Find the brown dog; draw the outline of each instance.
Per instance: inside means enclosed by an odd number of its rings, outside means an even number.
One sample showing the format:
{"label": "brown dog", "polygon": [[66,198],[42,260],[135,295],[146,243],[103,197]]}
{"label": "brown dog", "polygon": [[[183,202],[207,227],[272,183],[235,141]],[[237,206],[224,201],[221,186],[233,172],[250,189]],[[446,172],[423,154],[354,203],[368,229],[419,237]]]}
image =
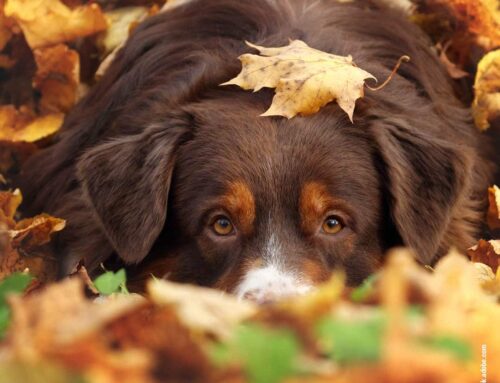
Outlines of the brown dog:
{"label": "brown dog", "polygon": [[[358,283],[381,264],[386,249],[402,244],[413,248],[420,263],[431,264],[452,245],[464,249],[472,243],[478,229],[487,177],[486,162],[478,156],[479,137],[471,123],[469,111],[458,103],[445,72],[422,33],[400,15],[367,2],[342,3],[318,0],[199,0],[153,17],[138,27],[101,80],[67,118],[55,144],[32,158],[25,168],[21,182],[29,213],[45,211],[68,220],[68,227],[57,239],[56,250],[61,258],[61,274],[68,273],[81,258],[92,272],[100,263],[118,257],[127,265],[142,263],[135,272],[166,274],[172,279],[217,287],[261,302],[308,291],[315,284],[326,279],[333,268],[345,268],[350,285]],[[301,39],[314,48],[340,55],[352,55],[357,65],[384,80],[401,55],[412,57],[383,91],[369,93],[357,103],[353,124],[334,102],[312,117],[258,117],[269,107],[273,92],[266,90],[253,94],[235,87],[218,86],[240,72],[239,54],[251,51],[244,40],[265,46],[284,46],[291,39]]]}

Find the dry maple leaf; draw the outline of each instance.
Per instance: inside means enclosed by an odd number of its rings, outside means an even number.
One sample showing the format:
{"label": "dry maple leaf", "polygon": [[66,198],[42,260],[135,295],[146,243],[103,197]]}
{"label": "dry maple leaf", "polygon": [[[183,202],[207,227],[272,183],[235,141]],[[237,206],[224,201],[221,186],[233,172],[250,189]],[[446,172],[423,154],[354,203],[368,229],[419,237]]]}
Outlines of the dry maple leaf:
{"label": "dry maple leaf", "polygon": [[492,270],[494,274],[496,272],[500,263],[500,240],[490,240],[488,241],[480,239],[478,244],[470,248],[467,252],[469,256],[473,262],[479,262],[488,265]]}
{"label": "dry maple leaf", "polygon": [[243,54],[239,58],[242,63],[242,69],[237,77],[220,85],[236,85],[247,90],[252,88],[255,92],[263,88],[276,88],[276,93],[273,99],[271,106],[262,116],[270,116],[277,115],[290,118],[298,114],[309,115],[318,112],[321,107],[332,101],[336,100],[341,109],[345,111],[352,120],[356,100],[364,95],[364,79],[376,79],[373,75],[355,66],[351,56],[339,56],[320,51],[312,48],[302,41],[294,40],[287,46],[281,47],[267,48],[247,43],[251,47],[258,50],[262,56],[251,54]]}
{"label": "dry maple leaf", "polygon": [[78,37],[82,37],[103,31],[107,28],[107,21],[99,6],[96,4],[84,5],[71,9],[59,0],[6,0],[4,11],[6,16],[11,17],[18,23],[23,32],[28,43],[32,49],[44,47],[58,43],[71,41]]}
{"label": "dry maple leaf", "polygon": [[34,142],[39,140],[56,132],[62,124],[64,117],[63,113],[54,113],[39,117],[35,117],[34,113],[27,107],[22,107],[18,109],[11,105],[0,106],[0,140],[15,142],[23,141],[24,142]]}
{"label": "dry maple leaf", "polygon": [[476,125],[481,130],[485,130],[490,126],[489,121],[500,115],[500,50],[495,50],[485,55],[479,62],[474,84],[475,97],[472,106],[472,110]]}
{"label": "dry maple leaf", "polygon": [[488,225],[491,230],[495,230],[500,229],[500,189],[495,185],[487,189],[488,193],[489,207],[487,215],[487,221]]}
{"label": "dry maple leaf", "polygon": [[46,48],[35,49],[34,54],[37,66],[37,71],[33,80],[33,84],[34,88],[40,91],[42,95],[39,105],[42,113],[63,112],[68,112],[74,105],[77,99],[77,94],[79,81],[80,69],[79,55],[75,50],[69,49],[64,43]]}

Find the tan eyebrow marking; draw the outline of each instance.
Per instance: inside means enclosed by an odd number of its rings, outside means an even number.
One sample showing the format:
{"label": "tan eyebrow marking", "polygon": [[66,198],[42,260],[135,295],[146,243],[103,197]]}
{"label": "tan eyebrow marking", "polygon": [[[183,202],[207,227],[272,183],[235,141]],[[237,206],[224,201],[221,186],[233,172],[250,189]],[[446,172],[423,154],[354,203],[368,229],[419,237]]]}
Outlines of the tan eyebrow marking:
{"label": "tan eyebrow marking", "polygon": [[253,225],[255,218],[255,199],[249,187],[245,182],[239,180],[230,183],[226,193],[223,198],[223,203],[231,215],[237,220],[236,224],[241,229],[243,233],[248,234],[253,231]]}
{"label": "tan eyebrow marking", "polygon": [[328,192],[325,185],[316,181],[311,181],[304,184],[302,188],[299,203],[299,211],[301,219],[301,226],[305,233],[312,234],[321,219],[322,219],[325,212],[332,204],[334,200]]}

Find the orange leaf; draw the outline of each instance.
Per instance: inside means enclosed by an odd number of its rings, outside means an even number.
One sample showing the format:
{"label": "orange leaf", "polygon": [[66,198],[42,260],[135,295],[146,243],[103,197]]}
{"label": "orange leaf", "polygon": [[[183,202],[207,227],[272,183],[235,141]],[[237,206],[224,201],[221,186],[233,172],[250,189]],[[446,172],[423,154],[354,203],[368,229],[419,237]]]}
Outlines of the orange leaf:
{"label": "orange leaf", "polygon": [[5,6],[4,11],[6,15],[16,20],[22,30],[27,41],[31,48],[39,48],[63,42],[71,41],[79,37],[87,36],[107,29],[107,21],[99,6],[95,4],[81,6],[71,9],[59,0],[7,0]]}

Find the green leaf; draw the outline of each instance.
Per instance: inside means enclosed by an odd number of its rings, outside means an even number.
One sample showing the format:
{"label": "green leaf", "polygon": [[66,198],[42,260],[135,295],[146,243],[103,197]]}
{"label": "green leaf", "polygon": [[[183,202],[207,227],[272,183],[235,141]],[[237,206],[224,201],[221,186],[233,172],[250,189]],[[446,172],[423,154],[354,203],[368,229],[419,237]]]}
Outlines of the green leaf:
{"label": "green leaf", "polygon": [[0,282],[0,339],[4,337],[6,331],[10,323],[11,315],[11,311],[6,299],[9,294],[22,293],[28,286],[33,279],[33,277],[26,273],[21,273],[17,272],[10,275],[1,281]]}
{"label": "green leaf", "polygon": [[359,286],[352,291],[350,297],[353,302],[363,302],[374,292],[375,288],[375,283],[380,275],[377,274],[372,274],[365,279],[360,286]]}
{"label": "green leaf", "polygon": [[126,286],[126,273],[124,269],[119,269],[116,273],[112,271],[108,271],[101,275],[96,278],[93,282],[96,288],[99,292],[104,295],[109,295],[118,292],[124,293],[128,293]]}
{"label": "green leaf", "polygon": [[17,272],[10,275],[1,281],[0,282],[0,305],[6,303],[6,298],[8,294],[15,293],[22,293],[33,279],[33,278],[30,274]]}
{"label": "green leaf", "polygon": [[347,364],[359,362],[373,362],[379,360],[381,352],[382,338],[385,326],[385,320],[383,316],[380,316],[367,321],[348,321],[339,319],[329,318],[324,319],[319,322],[317,328],[317,333],[324,346],[325,350],[331,359],[341,364]]}
{"label": "green leaf", "polygon": [[453,356],[462,361],[466,361],[471,359],[473,355],[471,345],[464,340],[454,336],[450,335],[439,335],[435,336],[421,338],[420,340],[423,345],[436,349],[445,351],[451,353]]}
{"label": "green leaf", "polygon": [[227,344],[216,344],[210,351],[210,355],[215,364],[224,366],[232,362],[237,362],[241,363],[251,383],[279,383],[285,378],[297,372],[296,363],[296,358],[300,351],[300,346],[295,336],[292,332],[282,329],[269,329],[253,324],[251,325],[243,325],[238,328],[232,341]]}

